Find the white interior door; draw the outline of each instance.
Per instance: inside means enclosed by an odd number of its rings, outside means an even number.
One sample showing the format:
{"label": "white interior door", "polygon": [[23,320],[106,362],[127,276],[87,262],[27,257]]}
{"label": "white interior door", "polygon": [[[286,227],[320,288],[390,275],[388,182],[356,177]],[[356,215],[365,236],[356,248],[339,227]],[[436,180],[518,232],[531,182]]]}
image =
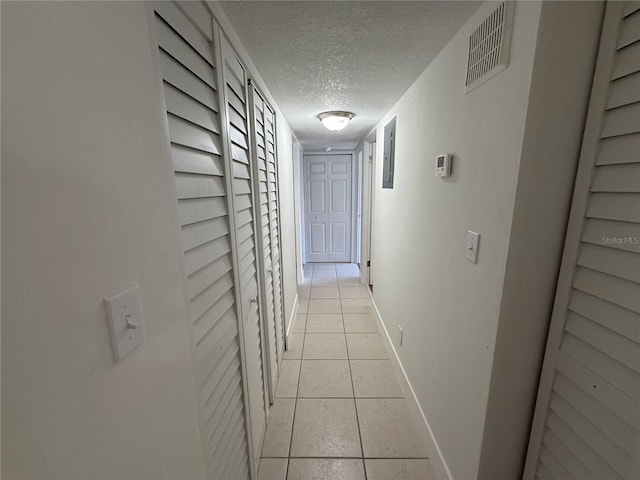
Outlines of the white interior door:
{"label": "white interior door", "polygon": [[281,359],[284,351],[284,302],[282,284],[282,259],[280,245],[280,228],[277,161],[276,144],[276,118],[273,109],[265,102],[264,118],[267,165],[270,234],[274,303],[276,334],[276,345],[278,358]]}
{"label": "white interior door", "polygon": [[220,36],[222,82],[227,132],[225,147],[226,151],[228,175],[228,187],[233,192],[232,201],[234,214],[229,217],[232,237],[234,239],[235,269],[240,318],[242,327],[241,331],[245,354],[245,364],[247,380],[246,392],[249,402],[249,414],[252,450],[254,464],[258,465],[266,424],[267,402],[265,398],[265,377],[263,367],[263,358],[264,332],[261,326],[261,293],[259,288],[256,237],[257,225],[253,194],[253,172],[251,166],[252,159],[249,134],[248,91],[246,72],[223,33]]}
{"label": "white interior door", "polygon": [[349,262],[351,258],[352,220],[352,155],[308,155],[304,157],[305,215],[306,245],[306,262]]}
{"label": "white interior door", "polygon": [[253,85],[251,91],[253,134],[255,161],[253,166],[254,182],[254,187],[259,194],[257,205],[259,209],[259,233],[256,237],[259,249],[263,253],[259,257],[261,268],[264,273],[262,304],[266,329],[267,342],[265,346],[268,360],[269,394],[272,403],[278,374],[278,365],[276,341],[276,325],[273,290],[273,275],[271,241],[271,230],[269,214],[268,181],[268,174],[265,144],[265,101]]}
{"label": "white interior door", "polygon": [[162,79],[171,153],[175,175],[176,200],[182,250],[182,270],[189,319],[188,326],[192,355],[202,441],[208,467],[208,478],[250,479],[248,404],[243,393],[246,387],[242,338],[239,326],[234,271],[233,237],[228,220],[233,217],[228,186],[229,172],[225,165],[218,86],[219,69],[213,59],[218,42],[214,34],[212,16],[203,2],[190,2],[179,5],[165,1],[153,3],[153,31],[157,47],[158,72]]}
{"label": "white interior door", "polygon": [[259,215],[257,242],[259,253],[259,262],[264,279],[262,286],[262,306],[264,313],[264,321],[267,340],[265,346],[269,384],[269,400],[273,402],[283,344],[280,338],[283,330],[282,305],[282,293],[279,250],[279,223],[277,203],[277,171],[275,149],[275,117],[273,110],[253,83],[251,88],[253,136],[255,159],[253,166],[254,187],[258,195],[256,203]]}

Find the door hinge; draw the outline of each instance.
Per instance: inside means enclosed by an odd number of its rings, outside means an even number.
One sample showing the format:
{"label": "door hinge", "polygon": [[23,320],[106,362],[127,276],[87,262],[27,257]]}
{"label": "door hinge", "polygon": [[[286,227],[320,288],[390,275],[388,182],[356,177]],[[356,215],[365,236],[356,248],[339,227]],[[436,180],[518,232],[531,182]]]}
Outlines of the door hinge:
{"label": "door hinge", "polygon": [[371,261],[369,261],[371,260],[367,261],[367,267],[370,267],[371,265]]}

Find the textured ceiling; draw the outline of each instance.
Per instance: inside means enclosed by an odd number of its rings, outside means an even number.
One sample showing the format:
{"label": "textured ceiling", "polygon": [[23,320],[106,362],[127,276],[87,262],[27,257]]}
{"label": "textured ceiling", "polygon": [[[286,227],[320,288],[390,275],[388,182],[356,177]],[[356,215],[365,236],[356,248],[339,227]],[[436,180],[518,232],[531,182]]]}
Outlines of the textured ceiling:
{"label": "textured ceiling", "polygon": [[[299,141],[308,150],[326,147],[353,149],[394,104],[479,6],[480,2],[444,1],[222,1],[221,5]],[[330,132],[323,127],[317,118],[317,114],[329,110],[348,110],[357,115],[342,132]]]}

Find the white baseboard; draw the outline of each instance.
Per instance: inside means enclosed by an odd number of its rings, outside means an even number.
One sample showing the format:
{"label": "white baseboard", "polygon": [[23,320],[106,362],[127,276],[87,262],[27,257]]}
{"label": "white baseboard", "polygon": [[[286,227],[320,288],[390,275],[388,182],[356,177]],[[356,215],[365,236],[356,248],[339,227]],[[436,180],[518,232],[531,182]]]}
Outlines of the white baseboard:
{"label": "white baseboard", "polygon": [[287,327],[285,335],[285,344],[284,348],[287,350],[289,342],[289,336],[294,325],[294,323],[297,317],[298,307],[298,301],[299,295],[297,292],[294,301],[294,305]]}
{"label": "white baseboard", "polygon": [[421,407],[414,390],[396,351],[385,326],[377,306],[369,289],[367,289],[375,310],[377,323],[383,333],[382,337],[388,352],[395,372],[400,381],[411,416],[425,445],[428,457],[437,479],[442,480],[454,480],[443,457],[440,449],[424,412]]}

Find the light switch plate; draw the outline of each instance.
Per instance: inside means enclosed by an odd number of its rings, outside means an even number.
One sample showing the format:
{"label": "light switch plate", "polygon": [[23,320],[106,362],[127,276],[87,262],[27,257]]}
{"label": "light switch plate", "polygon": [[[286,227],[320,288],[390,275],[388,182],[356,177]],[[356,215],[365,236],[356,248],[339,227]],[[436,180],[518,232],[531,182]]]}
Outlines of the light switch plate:
{"label": "light switch plate", "polygon": [[105,305],[110,334],[114,360],[118,361],[123,358],[138,347],[144,338],[141,311],[137,285],[127,290],[114,295],[105,300]]}
{"label": "light switch plate", "polygon": [[468,231],[467,233],[465,245],[465,257],[470,261],[477,264],[477,259],[479,243],[480,234],[472,231]]}

